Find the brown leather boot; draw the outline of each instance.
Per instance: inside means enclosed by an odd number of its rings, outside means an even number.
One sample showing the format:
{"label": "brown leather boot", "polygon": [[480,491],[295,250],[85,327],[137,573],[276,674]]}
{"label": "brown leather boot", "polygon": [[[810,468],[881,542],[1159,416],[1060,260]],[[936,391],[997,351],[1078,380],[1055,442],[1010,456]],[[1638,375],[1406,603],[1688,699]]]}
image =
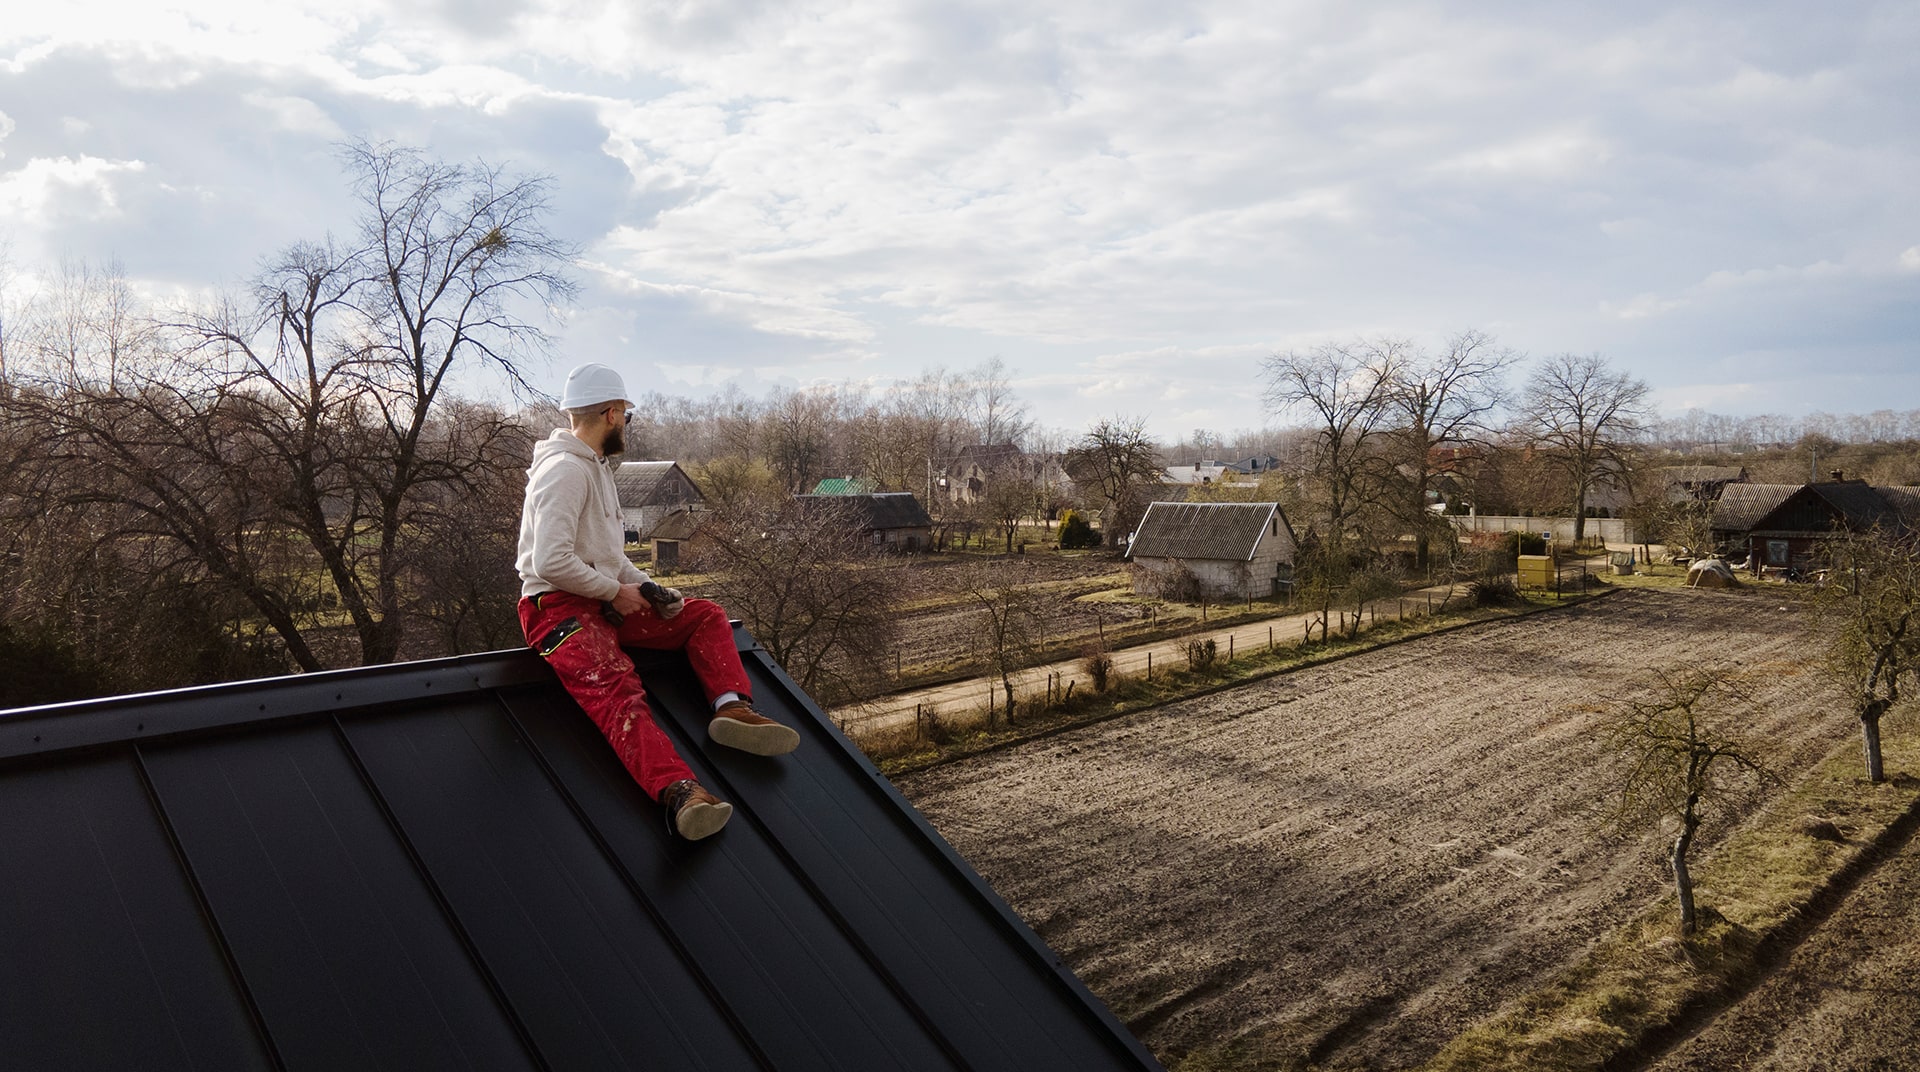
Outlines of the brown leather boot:
{"label": "brown leather boot", "polygon": [[795,730],[758,713],[745,701],[735,700],[721,705],[708,727],[710,738],[719,744],[758,755],[771,756],[792,752],[800,741]]}
{"label": "brown leather boot", "polygon": [[669,833],[688,840],[699,840],[718,832],[728,821],[732,813],[732,804],[721,801],[692,779],[673,782],[661,793],[659,801],[665,811]]}

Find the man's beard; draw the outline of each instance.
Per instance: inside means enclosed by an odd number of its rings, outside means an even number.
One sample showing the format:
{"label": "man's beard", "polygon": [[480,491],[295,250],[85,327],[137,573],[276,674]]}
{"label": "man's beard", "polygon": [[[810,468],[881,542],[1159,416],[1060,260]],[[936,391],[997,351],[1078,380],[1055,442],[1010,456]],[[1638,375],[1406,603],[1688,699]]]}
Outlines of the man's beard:
{"label": "man's beard", "polygon": [[618,426],[610,426],[602,443],[602,453],[607,456],[614,456],[624,453],[624,429]]}

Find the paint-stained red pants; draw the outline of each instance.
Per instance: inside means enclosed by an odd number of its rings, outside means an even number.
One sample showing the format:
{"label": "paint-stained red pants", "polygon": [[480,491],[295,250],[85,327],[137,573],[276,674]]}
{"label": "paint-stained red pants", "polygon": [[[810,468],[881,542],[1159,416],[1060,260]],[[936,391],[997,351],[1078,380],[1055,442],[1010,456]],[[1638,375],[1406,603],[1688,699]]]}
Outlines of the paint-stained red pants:
{"label": "paint-stained red pants", "polygon": [[635,781],[655,800],[670,783],[694,776],[654,720],[633,662],[621,647],[685,651],[710,703],[727,691],[750,699],[749,686],[726,614],[719,605],[705,599],[687,599],[681,612],[668,621],[658,617],[650,606],[628,616],[617,629],[604,618],[600,601],[560,591],[520,599],[518,610],[526,639],[552,665],[566,689],[597,725]]}

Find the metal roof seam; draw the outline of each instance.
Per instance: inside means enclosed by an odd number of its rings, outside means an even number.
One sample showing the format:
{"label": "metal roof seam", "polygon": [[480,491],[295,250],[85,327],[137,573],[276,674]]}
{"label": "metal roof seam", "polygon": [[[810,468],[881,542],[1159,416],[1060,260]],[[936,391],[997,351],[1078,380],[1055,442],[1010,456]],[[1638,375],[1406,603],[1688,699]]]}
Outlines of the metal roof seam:
{"label": "metal roof seam", "polygon": [[386,824],[463,951],[467,956],[530,1059],[542,1069],[552,1071],[552,1066],[503,987],[497,973],[489,963],[420,852],[346,731],[339,714],[329,718],[332,734],[382,819]]}
{"label": "metal roof seam", "polygon": [[510,704],[503,700],[498,703],[502,714],[520,742],[611,870],[617,874],[636,904],[654,925],[663,941],[671,948],[721,1017],[726,1021],[761,1068],[774,1072],[777,1067],[698,960],[687,947],[658,906],[646,892],[575,795],[558,774],[544,752],[533,739]]}
{"label": "metal roof seam", "polygon": [[128,746],[140,784],[167,841],[168,847],[192,896],[204,924],[216,943],[221,960],[245,1008],[258,1040],[277,1070],[286,1072],[288,1066],[269,1028],[257,998],[248,984],[231,943],[213,910],[211,901],[185,849],[178,832],[157,791],[140,744],[133,741]]}

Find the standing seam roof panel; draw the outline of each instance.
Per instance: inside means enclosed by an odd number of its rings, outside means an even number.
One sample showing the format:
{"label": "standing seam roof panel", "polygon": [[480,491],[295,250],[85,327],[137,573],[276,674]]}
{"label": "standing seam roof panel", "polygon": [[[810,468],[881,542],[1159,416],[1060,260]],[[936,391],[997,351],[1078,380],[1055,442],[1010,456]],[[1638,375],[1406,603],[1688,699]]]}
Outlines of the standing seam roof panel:
{"label": "standing seam roof panel", "polygon": [[37,1069],[413,1068],[1150,1069],[1158,1065],[743,632],[739,634],[758,706],[802,730],[802,750],[774,760],[708,748],[705,701],[683,657],[639,654],[652,705],[701,778],[736,802],[735,820],[719,838],[679,843],[539,659],[522,651],[0,713],[0,1021],[0,1054],[30,1056]]}

